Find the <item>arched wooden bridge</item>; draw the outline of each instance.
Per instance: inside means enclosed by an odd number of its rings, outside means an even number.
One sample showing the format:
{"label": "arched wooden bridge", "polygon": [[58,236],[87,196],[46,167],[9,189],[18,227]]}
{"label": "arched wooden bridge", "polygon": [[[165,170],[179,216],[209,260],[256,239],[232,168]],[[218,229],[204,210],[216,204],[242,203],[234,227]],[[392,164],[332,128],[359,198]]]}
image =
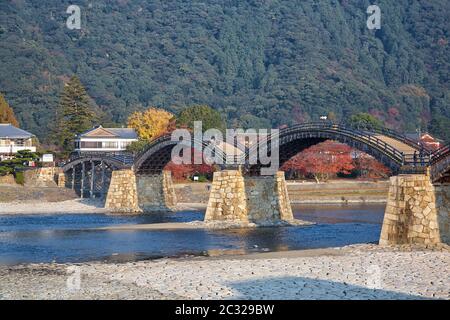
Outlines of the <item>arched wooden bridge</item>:
{"label": "arched wooden bridge", "polygon": [[[394,175],[401,173],[424,173],[429,171],[432,181],[450,181],[450,147],[446,146],[433,152],[424,148],[400,133],[387,129],[379,129],[360,127],[355,128],[344,124],[338,124],[326,122],[300,124],[282,129],[280,129],[277,138],[277,146],[281,165],[299,152],[311,146],[326,140],[333,140],[341,142],[361,151],[368,153],[391,169]],[[72,157],[62,168],[66,175],[66,186],[78,190],[82,196],[103,196],[108,188],[112,170],[131,169],[138,174],[149,174],[160,173],[171,160],[172,149],[180,142],[171,140],[171,136],[167,135],[159,138],[150,143],[145,150],[136,155],[124,154],[99,153],[95,154],[79,154]],[[263,165],[257,164],[250,164],[250,154],[260,151],[261,145],[257,144],[246,148],[236,143],[234,147],[242,151],[241,155],[235,156],[235,160],[239,160],[245,163],[244,167],[249,174],[257,174]],[[270,151],[275,137],[268,135],[266,141],[265,148]],[[203,149],[208,147],[209,143],[204,141],[190,141]],[[227,155],[223,152],[219,156],[226,163]]]}

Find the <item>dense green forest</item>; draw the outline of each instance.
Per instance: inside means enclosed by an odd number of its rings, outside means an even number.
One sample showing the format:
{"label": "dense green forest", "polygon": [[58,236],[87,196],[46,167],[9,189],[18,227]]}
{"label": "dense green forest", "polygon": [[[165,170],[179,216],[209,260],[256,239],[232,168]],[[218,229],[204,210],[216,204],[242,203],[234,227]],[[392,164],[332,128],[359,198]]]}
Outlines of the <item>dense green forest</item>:
{"label": "dense green forest", "polygon": [[[226,119],[228,127],[236,126],[253,127],[276,126],[317,119],[333,110],[338,119],[345,119],[356,112],[370,112],[392,128],[412,132],[419,126],[450,141],[450,102],[449,73],[450,69],[449,28],[450,1],[379,0],[375,3],[381,8],[381,30],[370,30],[366,27],[368,0],[289,0],[216,0],[200,1],[136,0],[1,0],[0,8],[0,87],[22,126],[45,139],[50,125],[57,117],[57,106],[64,83],[76,74],[95,102],[104,122],[123,124],[130,113],[152,105],[175,113],[192,104],[206,104],[218,109]],[[66,8],[75,2],[81,7],[81,30],[68,30]]]}

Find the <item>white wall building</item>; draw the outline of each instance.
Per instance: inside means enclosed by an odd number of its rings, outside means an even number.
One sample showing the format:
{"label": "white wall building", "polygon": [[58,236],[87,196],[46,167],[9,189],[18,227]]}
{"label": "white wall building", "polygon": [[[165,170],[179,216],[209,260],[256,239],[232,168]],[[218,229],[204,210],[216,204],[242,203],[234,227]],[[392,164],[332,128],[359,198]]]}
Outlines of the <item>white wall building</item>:
{"label": "white wall building", "polygon": [[33,144],[33,139],[34,135],[24,130],[17,128],[10,124],[0,124],[0,160],[10,158],[19,151],[24,150],[29,150],[36,153],[36,148]]}
{"label": "white wall building", "polygon": [[79,135],[75,142],[75,152],[118,152],[125,151],[128,145],[139,139],[134,129],[128,128],[104,128],[100,126]]}

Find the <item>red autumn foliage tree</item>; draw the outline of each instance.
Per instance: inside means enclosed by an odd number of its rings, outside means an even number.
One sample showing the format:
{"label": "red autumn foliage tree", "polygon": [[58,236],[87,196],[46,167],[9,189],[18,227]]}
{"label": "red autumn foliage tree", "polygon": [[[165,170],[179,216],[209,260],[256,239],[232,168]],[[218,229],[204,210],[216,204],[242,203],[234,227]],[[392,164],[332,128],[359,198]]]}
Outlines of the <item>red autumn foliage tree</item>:
{"label": "red autumn foliage tree", "polygon": [[[182,181],[187,180],[195,174],[206,175],[211,175],[215,171],[213,166],[204,163],[202,164],[180,164],[176,164],[171,161],[165,166],[164,170],[172,171],[172,178],[176,181]],[[197,153],[193,148],[191,151],[192,159],[192,163],[193,161],[194,152]]]}
{"label": "red autumn foliage tree", "polygon": [[282,170],[287,170],[292,169],[302,172],[306,175],[312,176],[318,183],[321,180],[327,180],[331,177],[336,175],[339,173],[350,174],[354,167],[351,155],[351,149],[349,146],[333,141],[326,141],[313,146],[312,146],[296,155],[283,165]]}
{"label": "red autumn foliage tree", "polygon": [[307,113],[303,111],[301,107],[298,105],[297,105],[293,107],[291,111],[292,117],[295,123],[302,123],[307,122],[308,118],[308,117]]}
{"label": "red autumn foliage tree", "polygon": [[354,161],[355,168],[357,175],[361,177],[374,179],[385,178],[389,177],[390,173],[389,169],[381,163],[369,155],[365,153],[359,151],[355,151],[353,156],[354,158],[353,163]]}
{"label": "red autumn foliage tree", "polygon": [[166,165],[165,170],[171,171],[173,179],[176,181],[182,181],[187,180],[195,174],[206,175],[212,174],[214,171],[213,167],[206,164],[183,164],[179,165],[172,163],[174,162],[170,162]]}
{"label": "red autumn foliage tree", "polygon": [[399,111],[396,107],[391,107],[388,109],[388,113],[389,117],[396,117],[400,116],[400,112]]}

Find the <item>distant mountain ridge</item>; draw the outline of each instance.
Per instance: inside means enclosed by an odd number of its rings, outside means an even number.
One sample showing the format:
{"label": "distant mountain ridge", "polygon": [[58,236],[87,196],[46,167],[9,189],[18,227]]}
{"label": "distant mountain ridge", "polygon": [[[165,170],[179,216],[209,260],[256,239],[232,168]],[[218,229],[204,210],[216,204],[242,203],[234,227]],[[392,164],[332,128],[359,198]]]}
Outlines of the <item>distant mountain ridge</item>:
{"label": "distant mountain ridge", "polygon": [[450,2],[446,0],[416,1],[412,0],[376,1],[382,13],[380,30],[368,30],[366,24],[369,1],[355,0],[328,1],[298,0],[283,1],[269,0],[148,1],[140,0],[77,0],[82,15],[81,30],[69,30],[66,26],[66,9],[74,1],[58,0],[5,0],[0,3],[0,89],[14,109],[21,126],[44,139],[48,133],[48,125],[53,121],[62,85],[73,73],[79,77],[90,95],[110,122],[122,123],[132,111],[152,105],[176,112],[190,104],[208,104],[220,110],[230,126],[257,127],[277,126],[316,119],[333,111],[340,120],[356,112],[368,112],[380,118],[391,128],[413,132],[418,126],[450,141],[450,62],[448,13],[450,9]]}

